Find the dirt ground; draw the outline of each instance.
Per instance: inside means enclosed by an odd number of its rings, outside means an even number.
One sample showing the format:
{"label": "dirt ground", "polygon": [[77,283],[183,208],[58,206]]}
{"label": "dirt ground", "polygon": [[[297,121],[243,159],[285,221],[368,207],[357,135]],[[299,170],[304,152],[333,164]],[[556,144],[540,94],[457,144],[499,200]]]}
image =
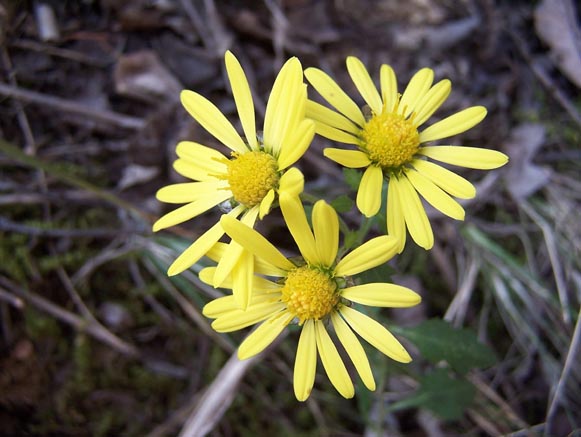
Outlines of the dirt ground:
{"label": "dirt ground", "polygon": [[[580,365],[581,235],[578,219],[581,196],[581,8],[571,0],[515,1],[491,0],[127,0],[6,1],[0,9],[0,435],[126,436],[209,435],[449,436],[454,435],[581,435]],[[358,96],[344,66],[347,55],[359,56],[377,82],[381,63],[391,64],[402,88],[419,68],[432,67],[437,79],[450,78],[453,92],[434,118],[441,118],[471,105],[485,105],[489,114],[482,123],[452,141],[461,144],[499,150],[511,156],[509,166],[494,172],[463,171],[478,187],[478,198],[466,204],[466,222],[457,224],[429,210],[437,242],[429,254],[414,246],[406,250],[393,266],[396,279],[423,294],[423,304],[418,309],[380,313],[387,323],[409,328],[435,317],[468,331],[495,356],[491,363],[452,376],[462,390],[440,386],[421,401],[412,395],[428,388],[425,377],[444,365],[419,356],[409,369],[387,363],[385,357],[370,355],[380,385],[373,394],[358,386],[354,400],[342,400],[319,369],[315,391],[307,403],[297,403],[292,393],[292,369],[297,340],[285,340],[259,360],[241,368],[241,384],[220,388],[215,384],[234,370],[226,365],[243,334],[218,335],[212,331],[200,308],[219,292],[200,283],[194,269],[170,279],[164,274],[169,262],[218,217],[213,213],[156,235],[150,231],[153,221],[171,209],[154,198],[159,188],[182,180],[172,168],[176,143],[185,139],[220,147],[179,105],[179,90],[192,89],[213,101],[232,121],[237,113],[227,84],[223,56],[230,49],[245,67],[261,121],[274,77],[285,60],[297,55],[304,68],[316,66],[330,73],[351,96]],[[306,177],[306,192],[329,199],[355,195],[344,185],[341,168],[323,157],[322,149],[331,143],[318,136],[299,165]],[[283,220],[277,214],[261,231],[283,246],[290,241],[280,236]],[[202,410],[207,395],[212,389],[219,399],[213,412]],[[349,226],[358,226],[358,215],[355,209],[344,213]]]}

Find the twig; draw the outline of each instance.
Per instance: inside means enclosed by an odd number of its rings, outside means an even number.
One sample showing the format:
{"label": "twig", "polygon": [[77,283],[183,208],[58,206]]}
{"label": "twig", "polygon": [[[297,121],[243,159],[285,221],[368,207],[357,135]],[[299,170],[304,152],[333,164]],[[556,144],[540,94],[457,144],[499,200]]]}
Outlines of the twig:
{"label": "twig", "polygon": [[18,100],[36,104],[46,107],[52,108],[58,111],[74,114],[83,118],[87,118],[110,125],[125,129],[134,130],[139,130],[145,128],[145,121],[141,119],[105,110],[96,110],[90,107],[83,105],[61,98],[23,89],[18,87],[0,83],[0,95],[10,97]]}
{"label": "twig", "polygon": [[136,232],[133,230],[125,230],[121,229],[117,230],[113,229],[103,229],[99,228],[89,229],[59,229],[49,228],[45,229],[13,222],[3,217],[0,217],[0,230],[5,231],[9,231],[33,236],[56,237],[56,238],[61,237],[76,238],[80,237],[97,238],[110,238],[126,234],[130,234]]}
{"label": "twig", "polygon": [[571,342],[563,368],[555,391],[549,405],[546,417],[546,425],[544,431],[544,436],[549,436],[554,435],[552,431],[555,424],[555,420],[558,406],[563,402],[562,399],[564,395],[567,382],[575,365],[579,364],[579,358],[581,355],[581,307],[580,307],[573,336]]}
{"label": "twig", "polygon": [[460,326],[463,322],[466,314],[466,310],[470,301],[481,265],[480,260],[472,256],[469,261],[468,269],[464,276],[456,294],[453,300],[449,306],[444,316],[444,320],[451,322],[453,321],[455,326]]}
{"label": "twig", "polygon": [[18,309],[20,309],[24,308],[25,304],[23,300],[17,297],[16,297],[0,288],[0,300],[4,301]]}
{"label": "twig", "polygon": [[113,63],[113,57],[106,57],[102,59],[69,49],[65,49],[47,44],[42,44],[35,41],[22,39],[11,42],[10,46],[24,50],[28,50],[45,53],[49,55],[66,59],[96,67],[107,67]]}
{"label": "twig", "polygon": [[247,371],[258,360],[259,355],[243,361],[239,360],[235,352],[213,381],[207,388],[202,397],[198,400],[196,409],[192,413],[179,434],[180,437],[203,437],[214,428],[230,405],[237,391],[237,387]]}

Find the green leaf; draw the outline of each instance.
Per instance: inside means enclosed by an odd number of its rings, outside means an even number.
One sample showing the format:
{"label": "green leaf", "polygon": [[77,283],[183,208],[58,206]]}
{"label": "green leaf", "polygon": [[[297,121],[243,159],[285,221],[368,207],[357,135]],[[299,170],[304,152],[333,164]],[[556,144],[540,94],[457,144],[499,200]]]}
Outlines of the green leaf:
{"label": "green leaf", "polygon": [[389,264],[385,263],[378,266],[360,273],[361,274],[354,275],[355,279],[362,284],[370,283],[383,282],[391,282],[391,278],[395,271]]}
{"label": "green leaf", "polygon": [[337,212],[338,213],[345,213],[351,210],[354,204],[354,202],[349,196],[345,195],[341,195],[330,202],[330,204]]}
{"label": "green leaf", "polygon": [[444,360],[457,372],[464,374],[473,368],[483,368],[491,366],[497,361],[492,349],[479,342],[475,333],[467,329],[456,329],[444,320],[432,319],[423,322],[414,328],[400,328],[394,327],[393,331],[405,336],[417,346],[423,357],[434,363]]}
{"label": "green leaf", "polygon": [[362,173],[358,170],[350,168],[343,168],[343,174],[345,181],[353,191],[357,191],[362,177]]}
{"label": "green leaf", "polygon": [[406,399],[391,405],[389,409],[394,411],[412,407],[422,407],[430,410],[444,420],[455,420],[461,418],[466,408],[472,403],[475,392],[474,386],[464,379],[456,379],[452,378],[446,369],[436,369],[436,370],[421,377],[419,381],[420,387],[416,392]]}

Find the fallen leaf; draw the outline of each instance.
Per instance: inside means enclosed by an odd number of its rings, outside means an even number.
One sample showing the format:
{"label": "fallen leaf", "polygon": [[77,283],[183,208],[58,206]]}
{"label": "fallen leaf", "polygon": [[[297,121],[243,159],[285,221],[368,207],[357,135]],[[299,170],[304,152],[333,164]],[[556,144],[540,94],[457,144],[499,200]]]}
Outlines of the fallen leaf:
{"label": "fallen leaf", "polygon": [[558,67],[567,78],[578,87],[581,88],[581,30],[576,22],[574,4],[569,0],[543,0],[536,8],[534,14],[535,29],[540,39],[550,48],[552,56]]}

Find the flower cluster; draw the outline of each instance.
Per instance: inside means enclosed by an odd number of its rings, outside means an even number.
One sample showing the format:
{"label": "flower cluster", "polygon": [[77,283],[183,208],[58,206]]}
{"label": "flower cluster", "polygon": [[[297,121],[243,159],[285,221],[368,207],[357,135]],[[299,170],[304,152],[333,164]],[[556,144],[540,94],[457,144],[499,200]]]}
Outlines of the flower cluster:
{"label": "flower cluster", "polygon": [[[289,58],[278,74],[268,100],[262,133],[257,132],[252,96],[244,71],[232,53],[227,52],[224,59],[244,138],[213,103],[194,91],[182,91],[181,104],[206,130],[231,151],[229,157],[203,144],[187,141],[178,144],[174,170],[194,182],[177,183],[158,190],[157,197],[162,202],[185,204],[160,218],[154,225],[154,232],[184,222],[219,206],[223,213],[219,221],[199,237],[170,266],[168,275],[179,274],[207,255],[218,264],[201,270],[199,279],[213,286],[230,289],[233,293],[209,302],[203,310],[217,332],[230,332],[257,325],[241,344],[237,353],[241,360],[256,355],[270,345],[290,323],[301,326],[294,369],[294,389],[297,400],[306,401],[313,387],[318,355],[332,384],[346,399],[354,396],[354,386],[330,334],[334,335],[347,353],[367,389],[376,389],[371,367],[357,335],[395,361],[406,363],[412,360],[402,345],[385,327],[358,309],[359,305],[396,308],[417,305],[422,298],[403,286],[382,282],[361,284],[356,275],[387,262],[405,248],[407,231],[419,246],[430,250],[435,239],[421,199],[455,220],[464,220],[464,208],[453,198],[468,199],[477,195],[472,183],[433,161],[475,169],[495,169],[505,164],[509,158],[497,151],[472,147],[429,144],[468,130],[485,118],[486,108],[479,106],[467,108],[427,127],[420,128],[444,102],[452,89],[448,79],[433,84],[434,72],[426,67],[415,74],[401,95],[398,91],[395,73],[389,65],[381,65],[379,92],[361,61],[354,57],[347,57],[347,70],[367,107],[360,108],[327,73],[315,68],[303,70],[298,58]],[[294,165],[306,151],[316,134],[352,148],[326,148],[323,155],[348,168],[364,169],[355,202],[364,216],[373,217],[381,211],[383,187],[387,184],[387,234],[372,238],[345,254],[340,249],[339,215],[323,199],[314,203],[310,226],[301,198],[305,178]],[[301,255],[289,259],[253,227],[258,219],[262,220],[275,206],[279,206],[286,224]],[[308,99],[303,76],[332,108]],[[230,243],[219,242],[226,233]]]}

